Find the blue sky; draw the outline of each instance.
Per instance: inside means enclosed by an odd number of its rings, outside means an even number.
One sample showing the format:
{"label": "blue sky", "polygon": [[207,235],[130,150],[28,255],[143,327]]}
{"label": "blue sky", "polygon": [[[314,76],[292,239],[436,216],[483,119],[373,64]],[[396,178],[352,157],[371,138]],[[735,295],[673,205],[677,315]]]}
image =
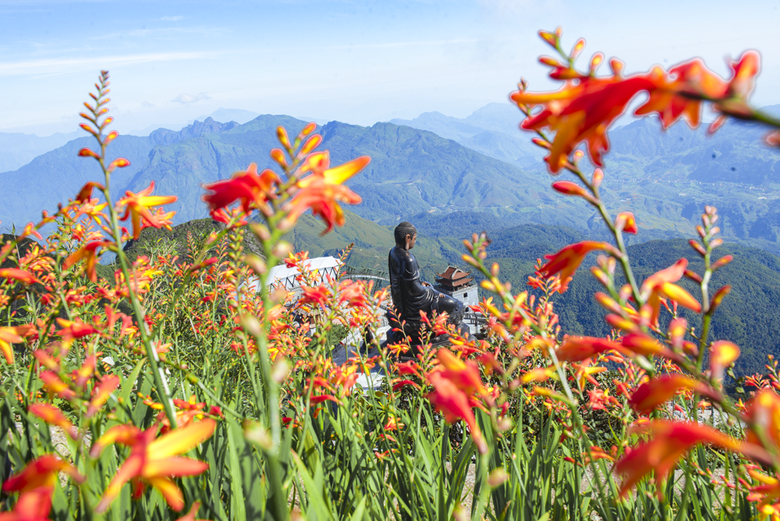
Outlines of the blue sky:
{"label": "blue sky", "polygon": [[112,71],[112,109],[121,133],[153,126],[177,126],[222,107],[327,120],[335,119],[365,125],[395,117],[410,118],[433,109],[459,118],[490,102],[504,102],[522,75],[538,90],[551,87],[535,58],[546,51],[535,31],[562,26],[567,47],[581,36],[587,38],[586,56],[598,50],[625,60],[628,72],[642,71],[657,63],[668,66],[693,56],[701,56],[714,70],[726,74],[725,56],[738,56],[744,49],[755,48],[762,52],[763,68],[753,100],[759,105],[780,104],[780,0],[747,2],[682,0],[653,2],[537,0],[306,1],[89,1],[0,0],[0,132],[23,131],[43,135],[76,129],[79,108],[102,67]]}

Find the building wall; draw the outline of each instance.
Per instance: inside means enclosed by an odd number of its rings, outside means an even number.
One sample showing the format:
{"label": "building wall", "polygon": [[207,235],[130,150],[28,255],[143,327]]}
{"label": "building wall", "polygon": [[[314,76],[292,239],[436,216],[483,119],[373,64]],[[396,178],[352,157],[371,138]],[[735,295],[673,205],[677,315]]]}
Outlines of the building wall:
{"label": "building wall", "polygon": [[455,291],[452,294],[453,298],[457,299],[467,305],[475,305],[479,304],[478,297],[478,289],[476,285],[470,285]]}

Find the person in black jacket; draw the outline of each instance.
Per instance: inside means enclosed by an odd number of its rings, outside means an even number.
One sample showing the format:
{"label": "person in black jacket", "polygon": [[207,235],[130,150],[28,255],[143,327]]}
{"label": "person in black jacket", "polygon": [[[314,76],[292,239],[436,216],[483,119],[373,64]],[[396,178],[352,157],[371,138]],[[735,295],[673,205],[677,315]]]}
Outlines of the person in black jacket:
{"label": "person in black jacket", "polygon": [[448,313],[448,322],[457,325],[461,323],[465,310],[464,304],[448,295],[435,290],[429,283],[421,281],[419,265],[410,250],[416,245],[417,231],[410,222],[401,222],[394,231],[396,245],[390,250],[388,258],[388,268],[391,292],[395,313],[388,312],[388,317],[391,327],[401,329],[400,321],[407,323],[403,331],[415,341],[419,340],[419,331],[421,326],[420,311],[424,312],[430,317],[435,313],[439,314]]}

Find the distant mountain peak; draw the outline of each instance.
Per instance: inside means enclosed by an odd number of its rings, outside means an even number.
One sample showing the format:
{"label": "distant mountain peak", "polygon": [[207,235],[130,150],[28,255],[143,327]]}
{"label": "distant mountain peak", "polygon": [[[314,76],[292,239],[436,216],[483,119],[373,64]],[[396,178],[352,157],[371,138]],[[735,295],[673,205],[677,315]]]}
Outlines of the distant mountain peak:
{"label": "distant mountain peak", "polygon": [[240,125],[235,121],[231,121],[227,123],[222,123],[215,121],[212,117],[208,117],[203,121],[196,121],[177,132],[166,129],[158,129],[154,131],[149,135],[149,139],[157,145],[167,145],[191,138],[198,137],[207,134],[218,134],[232,129]]}

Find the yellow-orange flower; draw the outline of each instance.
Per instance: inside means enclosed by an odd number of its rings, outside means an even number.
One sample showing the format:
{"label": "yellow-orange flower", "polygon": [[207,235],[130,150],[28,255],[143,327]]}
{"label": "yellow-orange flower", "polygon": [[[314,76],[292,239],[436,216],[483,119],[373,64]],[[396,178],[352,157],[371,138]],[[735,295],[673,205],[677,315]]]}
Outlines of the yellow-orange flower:
{"label": "yellow-orange flower", "polygon": [[652,310],[651,319],[651,324],[657,324],[660,311],[661,298],[668,298],[689,309],[696,312],[701,312],[701,306],[695,298],[683,288],[673,283],[678,281],[684,275],[688,262],[685,258],[678,260],[675,264],[648,277],[643,283],[641,287],[641,292],[643,296]]}
{"label": "yellow-orange flower", "polygon": [[184,506],[183,493],[170,478],[197,475],[210,468],[207,463],[177,455],[186,453],[212,436],[217,423],[209,418],[171,431],[156,439],[157,425],[143,431],[132,425],[119,425],[111,428],[94,444],[89,454],[96,458],[108,444],[118,443],[131,447],[131,453],[119,469],[106,490],[95,510],[100,513],[105,512],[127,482],[133,480],[136,498],[142,493],[145,484],[151,485],[161,493],[171,508],[179,512]]}
{"label": "yellow-orange flower", "polygon": [[24,340],[20,335],[20,326],[14,327],[0,327],[0,348],[8,364],[13,363],[14,359],[12,344],[21,342]]}
{"label": "yellow-orange flower", "polygon": [[40,418],[46,423],[60,427],[70,438],[75,440],[78,436],[78,432],[73,425],[64,415],[59,408],[53,405],[44,403],[37,403],[30,406],[28,410],[30,413]]}
{"label": "yellow-orange flower", "polygon": [[711,347],[710,360],[710,366],[712,378],[719,379],[723,378],[725,369],[737,360],[740,354],[740,348],[735,344],[728,341],[715,341]]}
{"label": "yellow-orange flower", "polygon": [[3,492],[16,492],[25,493],[42,487],[47,488],[54,487],[58,474],[61,472],[65,473],[78,482],[83,482],[85,478],[79,474],[76,468],[69,463],[59,458],[52,454],[45,454],[27,464],[27,466],[19,472],[10,477],[2,486]]}
{"label": "yellow-orange flower", "polygon": [[294,221],[310,208],[315,216],[319,215],[326,224],[327,228],[324,233],[331,231],[335,225],[343,226],[345,222],[344,214],[339,202],[350,204],[359,204],[362,200],[359,195],[355,193],[343,184],[366,167],[370,161],[369,156],[363,156],[336,167],[330,168],[329,152],[325,151],[312,154],[308,156],[301,168],[301,173],[311,172],[311,174],[299,180],[297,185],[300,189],[291,202],[290,218]]}
{"label": "yellow-orange flower", "polygon": [[154,182],[153,180],[147,188],[137,193],[127,191],[125,197],[121,198],[117,204],[118,208],[125,207],[125,212],[121,219],[124,220],[131,218],[134,239],[138,238],[143,227],[150,226],[158,228],[163,225],[151,212],[149,208],[175,202],[178,198],[175,196],[154,196],[150,195],[154,189]]}

